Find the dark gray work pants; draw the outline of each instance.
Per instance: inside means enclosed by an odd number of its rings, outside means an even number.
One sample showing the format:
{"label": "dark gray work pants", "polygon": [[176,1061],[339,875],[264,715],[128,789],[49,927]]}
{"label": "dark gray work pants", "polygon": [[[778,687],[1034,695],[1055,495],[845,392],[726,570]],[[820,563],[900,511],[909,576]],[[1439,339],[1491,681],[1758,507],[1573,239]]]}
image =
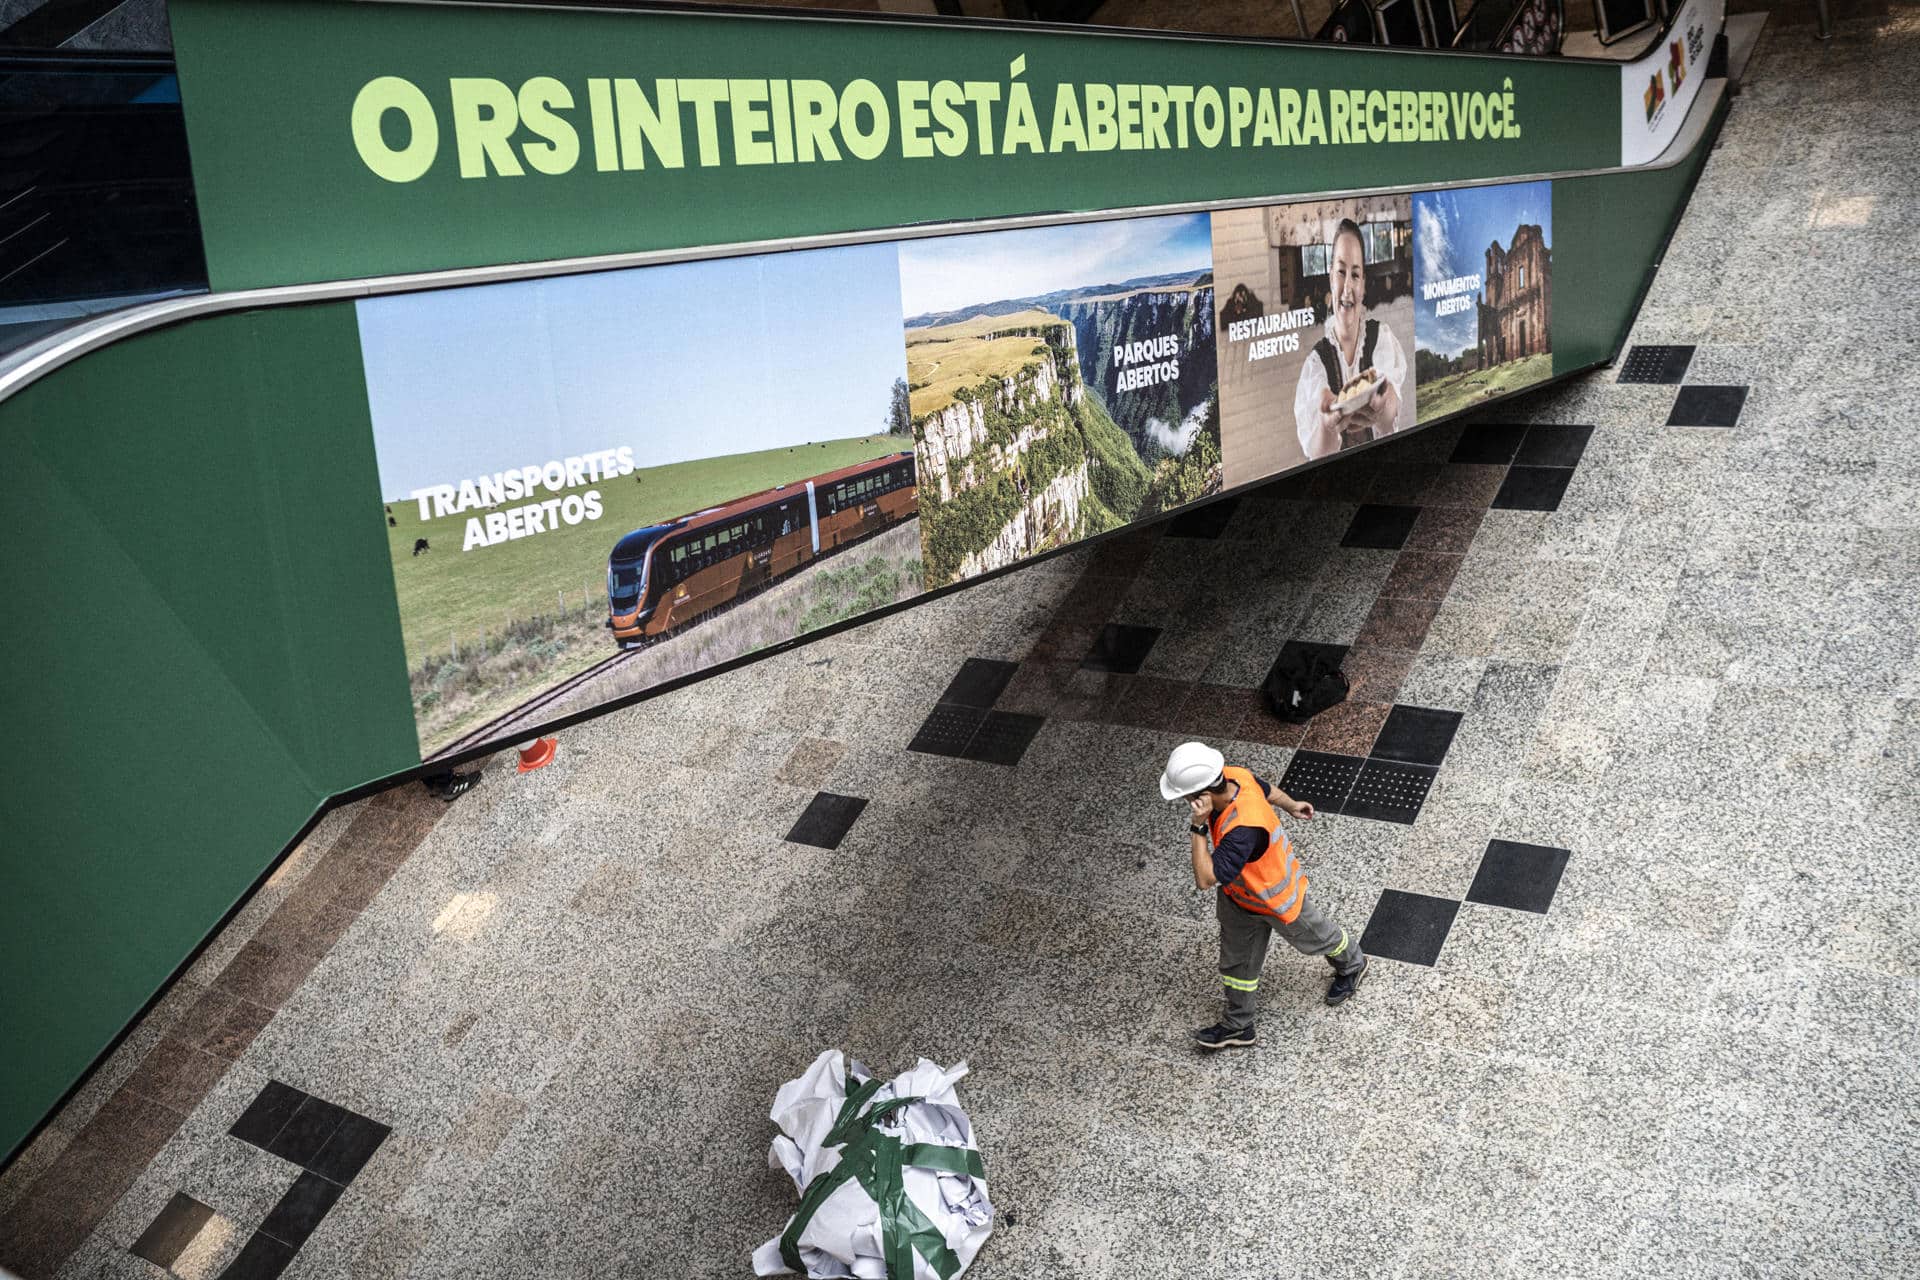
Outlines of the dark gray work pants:
{"label": "dark gray work pants", "polygon": [[1284,923],[1274,916],[1247,911],[1217,890],[1217,915],[1220,926],[1220,970],[1228,1007],[1222,1023],[1235,1031],[1251,1025],[1255,1019],[1259,979],[1272,935],[1276,932],[1300,954],[1324,956],[1337,974],[1356,972],[1365,962],[1358,940],[1317,908],[1310,894],[1303,895],[1300,911],[1291,923]]}

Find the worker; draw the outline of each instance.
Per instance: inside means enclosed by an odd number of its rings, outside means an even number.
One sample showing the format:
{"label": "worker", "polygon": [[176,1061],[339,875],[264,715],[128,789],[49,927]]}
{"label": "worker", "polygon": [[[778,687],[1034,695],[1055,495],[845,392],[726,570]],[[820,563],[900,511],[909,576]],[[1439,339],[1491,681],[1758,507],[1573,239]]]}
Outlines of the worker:
{"label": "worker", "polygon": [[1190,1033],[1197,1046],[1207,1050],[1254,1046],[1258,983],[1272,933],[1276,931],[1300,954],[1325,956],[1335,973],[1324,1000],[1339,1006],[1355,993],[1369,965],[1357,939],[1325,914],[1308,898],[1308,883],[1277,815],[1281,812],[1304,822],[1315,818],[1312,804],[1294,799],[1242,768],[1227,765],[1221,752],[1197,741],[1174,748],[1159,784],[1164,799],[1188,801],[1191,863],[1197,889],[1218,888],[1216,910],[1220,928],[1220,969],[1227,1007],[1219,1023]]}

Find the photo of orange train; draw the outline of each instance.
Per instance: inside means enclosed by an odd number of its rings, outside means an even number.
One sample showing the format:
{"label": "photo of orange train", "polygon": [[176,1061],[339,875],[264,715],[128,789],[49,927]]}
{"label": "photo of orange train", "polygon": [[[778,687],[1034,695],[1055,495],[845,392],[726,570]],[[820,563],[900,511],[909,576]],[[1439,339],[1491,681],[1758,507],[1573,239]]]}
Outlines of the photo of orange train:
{"label": "photo of orange train", "polygon": [[610,553],[607,577],[609,615],[606,625],[621,649],[639,648],[785,578],[814,561],[917,515],[915,455],[906,451],[772,488],[664,523],[635,530],[622,537]]}

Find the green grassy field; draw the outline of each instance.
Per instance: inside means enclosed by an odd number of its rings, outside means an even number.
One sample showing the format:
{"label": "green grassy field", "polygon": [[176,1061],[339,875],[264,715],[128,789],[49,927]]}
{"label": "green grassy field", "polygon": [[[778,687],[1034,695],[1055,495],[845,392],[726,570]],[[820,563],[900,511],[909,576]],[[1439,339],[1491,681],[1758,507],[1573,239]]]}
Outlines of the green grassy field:
{"label": "green grassy field", "polygon": [[1483,370],[1451,375],[1417,387],[1417,421],[1422,422],[1480,404],[1490,398],[1520,390],[1548,379],[1552,374],[1552,355],[1543,353]]}
{"label": "green grassy field", "polygon": [[[604,617],[606,559],[616,541],[629,531],[762,490],[913,446],[909,438],[873,435],[650,468],[567,492],[598,488],[605,512],[601,519],[462,553],[467,515],[420,521],[417,501],[394,501],[386,504],[395,522],[387,531],[409,666],[417,670],[426,659],[495,643],[511,624],[532,618],[579,614],[597,628]],[[417,556],[411,553],[416,538],[427,537],[432,549]],[[611,640],[605,641],[604,654],[615,652]],[[561,495],[542,491],[542,500]]]}
{"label": "green grassy field", "polygon": [[1004,377],[1041,358],[1032,354],[1040,339],[1028,335],[982,341],[983,335],[1012,328],[1029,328],[1067,323],[1052,314],[1035,309],[1008,316],[981,316],[951,325],[906,330],[908,380],[913,389],[910,396],[910,413],[917,419],[952,404],[957,389],[974,386],[988,377]]}

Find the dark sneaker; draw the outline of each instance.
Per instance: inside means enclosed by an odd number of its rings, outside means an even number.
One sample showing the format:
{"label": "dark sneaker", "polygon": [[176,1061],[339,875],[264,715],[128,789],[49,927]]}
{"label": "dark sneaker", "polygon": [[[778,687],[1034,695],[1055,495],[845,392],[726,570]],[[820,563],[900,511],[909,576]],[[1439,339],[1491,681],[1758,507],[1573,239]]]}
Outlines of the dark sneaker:
{"label": "dark sneaker", "polygon": [[483,776],[477,771],[452,774],[436,792],[445,801],[450,803],[480,784]]}
{"label": "dark sneaker", "polygon": [[1210,1050],[1215,1050],[1228,1047],[1253,1047],[1256,1042],[1256,1030],[1252,1025],[1241,1029],[1231,1029],[1221,1023],[1190,1032],[1190,1037],[1199,1048]]}
{"label": "dark sneaker", "polygon": [[1361,967],[1349,974],[1337,974],[1330,985],[1325,997],[1326,1005],[1335,1006],[1344,1002],[1356,992],[1370,964],[1370,958],[1363,960]]}

